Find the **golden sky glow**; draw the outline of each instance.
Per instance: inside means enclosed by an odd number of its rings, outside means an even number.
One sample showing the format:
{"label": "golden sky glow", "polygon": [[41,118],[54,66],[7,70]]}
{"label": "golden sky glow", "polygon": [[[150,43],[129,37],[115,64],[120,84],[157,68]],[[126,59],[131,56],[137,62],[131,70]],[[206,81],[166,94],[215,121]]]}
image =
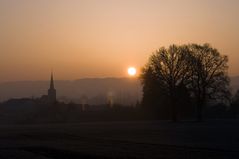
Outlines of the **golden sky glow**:
{"label": "golden sky glow", "polygon": [[70,80],[85,77],[118,77],[127,76],[125,70],[130,65],[134,65],[137,69],[143,66],[151,53],[161,46],[168,46],[169,44],[200,43],[208,42],[214,47],[218,48],[220,52],[229,56],[230,63],[230,67],[229,71],[230,75],[239,75],[239,1],[237,0],[41,0],[37,1],[33,0],[0,0],[0,81],[31,80],[37,80],[48,79],[52,68],[56,75],[56,79],[68,79]]}

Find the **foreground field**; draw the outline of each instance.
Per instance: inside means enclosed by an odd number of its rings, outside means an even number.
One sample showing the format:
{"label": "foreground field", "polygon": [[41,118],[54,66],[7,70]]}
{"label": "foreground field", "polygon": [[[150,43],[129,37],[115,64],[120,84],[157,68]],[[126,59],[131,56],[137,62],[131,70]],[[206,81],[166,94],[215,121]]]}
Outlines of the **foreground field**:
{"label": "foreground field", "polygon": [[0,126],[0,159],[18,158],[31,159],[50,159],[91,158],[165,158],[172,159],[177,158],[190,159],[211,158],[239,159],[239,121],[214,120],[201,123],[188,122],[174,123],[166,121],[152,121],[130,122],[108,122],[90,123],[68,124],[27,125],[4,125]]}

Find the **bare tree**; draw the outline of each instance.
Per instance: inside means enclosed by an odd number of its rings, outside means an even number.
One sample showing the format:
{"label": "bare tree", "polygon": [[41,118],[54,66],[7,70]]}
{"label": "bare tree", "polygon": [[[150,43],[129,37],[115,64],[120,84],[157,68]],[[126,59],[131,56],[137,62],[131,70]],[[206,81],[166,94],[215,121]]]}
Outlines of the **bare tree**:
{"label": "bare tree", "polygon": [[[159,87],[161,91],[162,92],[169,97],[170,101],[171,108],[172,114],[172,119],[173,121],[177,121],[177,115],[178,111],[176,106],[176,102],[177,90],[178,86],[188,83],[190,65],[187,64],[187,61],[189,54],[188,48],[185,46],[180,46],[172,45],[167,49],[163,47],[158,50],[150,57],[149,61],[143,70],[144,70],[141,77],[143,86],[147,86],[150,82],[146,82],[150,80],[156,81],[157,85],[155,86],[154,84],[154,87]],[[144,93],[144,98],[146,95],[144,91]],[[153,89],[157,89],[152,87],[151,87]]]}
{"label": "bare tree", "polygon": [[193,44],[189,44],[188,47],[191,53],[190,62],[188,62],[191,67],[191,75],[190,77],[191,89],[196,100],[197,116],[198,121],[202,121],[203,117],[203,108],[205,105],[208,99],[226,99],[226,97],[230,94],[228,90],[229,83],[229,79],[227,74],[228,66],[228,57],[220,54],[217,49],[213,48],[208,44],[201,45]]}

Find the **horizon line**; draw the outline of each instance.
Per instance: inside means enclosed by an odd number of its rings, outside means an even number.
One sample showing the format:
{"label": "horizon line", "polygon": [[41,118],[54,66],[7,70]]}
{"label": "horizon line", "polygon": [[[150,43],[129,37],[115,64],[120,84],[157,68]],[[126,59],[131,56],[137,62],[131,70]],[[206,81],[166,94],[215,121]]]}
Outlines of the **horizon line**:
{"label": "horizon line", "polygon": [[[136,77],[120,76],[119,77],[115,76],[116,77],[112,76],[108,76],[104,77],[83,77],[70,80],[72,79],[54,79],[54,81],[75,81],[79,80],[92,79],[138,79],[138,76]],[[21,82],[35,82],[50,81],[46,79],[40,79],[38,80],[14,80],[4,81],[0,81],[0,84],[4,83],[8,83]],[[239,77],[239,75],[237,76],[234,77]]]}

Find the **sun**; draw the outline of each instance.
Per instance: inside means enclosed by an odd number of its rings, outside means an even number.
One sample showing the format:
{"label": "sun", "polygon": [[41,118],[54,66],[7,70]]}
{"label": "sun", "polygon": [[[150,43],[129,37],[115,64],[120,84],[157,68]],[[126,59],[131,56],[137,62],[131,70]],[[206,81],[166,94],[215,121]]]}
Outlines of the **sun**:
{"label": "sun", "polygon": [[135,76],[137,72],[135,67],[130,67],[129,66],[128,71],[129,76]]}

